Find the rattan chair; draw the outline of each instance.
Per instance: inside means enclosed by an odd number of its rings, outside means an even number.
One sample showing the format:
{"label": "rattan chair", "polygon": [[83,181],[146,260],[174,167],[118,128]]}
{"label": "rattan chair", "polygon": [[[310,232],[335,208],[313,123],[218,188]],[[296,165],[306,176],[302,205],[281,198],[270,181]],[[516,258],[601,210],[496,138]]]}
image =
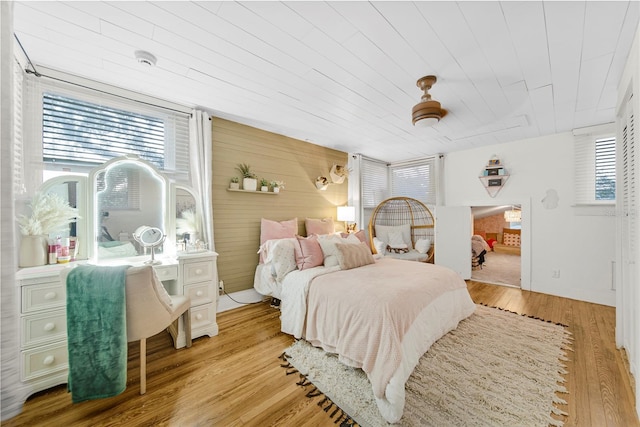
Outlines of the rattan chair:
{"label": "rattan chair", "polygon": [[388,252],[384,255],[398,258],[429,262],[433,262],[434,256],[434,234],[435,220],[433,215],[427,206],[418,200],[406,197],[394,197],[383,201],[376,207],[372,214],[368,227],[370,243],[373,253],[377,252],[374,245],[375,229],[375,225],[392,226],[396,226],[410,224],[412,249],[416,243],[420,239],[428,239],[431,243],[429,250],[426,254],[422,254],[414,250],[412,250],[408,253],[402,253],[398,254]]}

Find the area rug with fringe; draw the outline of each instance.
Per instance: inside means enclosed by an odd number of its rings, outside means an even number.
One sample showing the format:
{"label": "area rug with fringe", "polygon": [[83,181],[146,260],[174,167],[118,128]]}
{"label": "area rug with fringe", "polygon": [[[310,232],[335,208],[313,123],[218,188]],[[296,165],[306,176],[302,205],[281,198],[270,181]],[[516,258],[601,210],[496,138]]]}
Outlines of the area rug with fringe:
{"label": "area rug with fringe", "polygon": [[[562,426],[564,422],[550,414],[567,415],[560,407],[567,403],[558,395],[567,391],[563,385],[567,352],[571,350],[571,336],[564,326],[494,308],[478,305],[475,313],[460,323],[457,328],[438,340],[421,359],[406,384],[406,400],[404,414],[398,425],[415,426]],[[300,379],[298,384],[306,390],[307,397],[318,398],[318,404],[337,425],[385,426],[390,425],[381,417],[375,402],[371,386],[363,370],[349,367],[339,362],[336,356],[314,347],[299,339],[280,356],[286,361],[281,365],[287,373]]]}

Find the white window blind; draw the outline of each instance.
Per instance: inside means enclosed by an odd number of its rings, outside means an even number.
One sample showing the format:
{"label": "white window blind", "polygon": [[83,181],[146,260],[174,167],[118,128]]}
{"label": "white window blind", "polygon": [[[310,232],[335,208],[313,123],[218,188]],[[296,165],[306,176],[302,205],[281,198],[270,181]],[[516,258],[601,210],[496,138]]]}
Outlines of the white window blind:
{"label": "white window blind", "polygon": [[616,168],[616,147],[615,138],[611,137],[609,138],[603,138],[595,140],[595,196],[596,200],[615,200]]}
{"label": "white window blind", "polygon": [[363,159],[362,162],[362,205],[364,209],[373,209],[381,202],[387,198],[389,193],[389,185],[388,168],[387,164],[375,160]]}
{"label": "white window blind", "polygon": [[392,196],[397,197],[397,196],[410,197],[432,206],[436,204],[435,158],[431,158],[414,162],[390,166],[391,174]]}
{"label": "white window blind", "polygon": [[136,101],[136,94],[132,93],[130,99],[102,93],[98,95],[92,90],[58,82],[39,79],[34,79],[29,88],[33,104],[35,138],[39,140],[41,152],[40,160],[46,169],[54,171],[65,171],[70,166],[72,171],[85,173],[97,165],[124,154],[135,154],[151,163],[177,183],[190,184],[189,139],[189,114]]}
{"label": "white window blind", "polygon": [[614,136],[598,136],[591,134],[585,134],[575,137],[575,201],[576,205],[585,204],[609,204],[615,201],[615,148],[616,144]]}

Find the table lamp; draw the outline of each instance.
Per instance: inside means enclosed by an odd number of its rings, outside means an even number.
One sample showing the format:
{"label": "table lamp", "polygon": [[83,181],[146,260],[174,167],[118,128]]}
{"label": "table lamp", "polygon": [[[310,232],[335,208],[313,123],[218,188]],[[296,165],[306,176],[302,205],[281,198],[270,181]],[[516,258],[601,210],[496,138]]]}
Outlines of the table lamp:
{"label": "table lamp", "polygon": [[337,221],[344,221],[345,225],[345,231],[348,232],[355,231],[355,224],[352,225],[352,231],[348,225],[348,221],[355,221],[355,207],[351,206],[337,206]]}

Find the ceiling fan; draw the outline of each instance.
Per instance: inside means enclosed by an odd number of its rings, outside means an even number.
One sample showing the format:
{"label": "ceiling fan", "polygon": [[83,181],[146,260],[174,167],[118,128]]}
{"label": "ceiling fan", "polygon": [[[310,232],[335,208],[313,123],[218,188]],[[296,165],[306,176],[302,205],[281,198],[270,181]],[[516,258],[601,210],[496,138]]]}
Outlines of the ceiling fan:
{"label": "ceiling fan", "polygon": [[416,85],[424,92],[419,103],[414,106],[412,110],[412,121],[414,126],[432,126],[438,123],[447,113],[447,111],[441,108],[440,102],[433,100],[428,92],[438,79],[434,75],[429,75],[418,79]]}

